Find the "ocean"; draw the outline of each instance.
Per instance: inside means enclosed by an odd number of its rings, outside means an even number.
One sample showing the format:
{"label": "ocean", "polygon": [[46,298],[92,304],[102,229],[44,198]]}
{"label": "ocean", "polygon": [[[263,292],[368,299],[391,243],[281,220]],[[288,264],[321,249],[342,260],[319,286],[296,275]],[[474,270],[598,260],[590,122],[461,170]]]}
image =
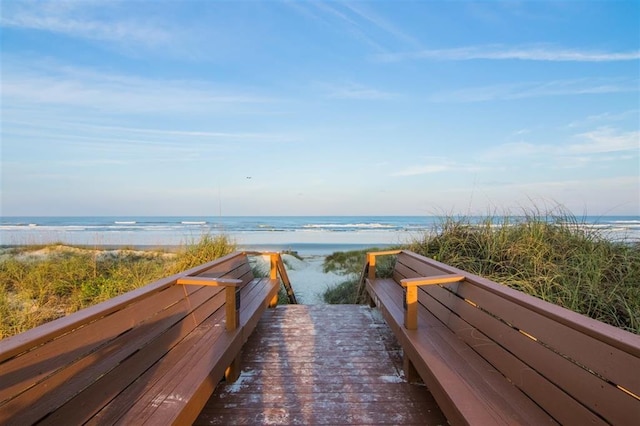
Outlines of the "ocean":
{"label": "ocean", "polygon": [[[118,246],[149,247],[175,247],[196,241],[204,234],[227,234],[241,247],[259,250],[295,250],[302,254],[306,253],[323,254],[339,251],[377,246],[381,248],[392,245],[405,243],[434,230],[444,219],[436,216],[226,216],[219,217],[203,216],[174,216],[168,217],[144,216],[120,216],[112,217],[90,216],[84,217],[0,217],[0,245],[7,246],[61,242],[69,244],[105,247]],[[640,241],[640,216],[596,216],[577,219],[579,226],[592,229],[613,240]],[[466,218],[473,222],[484,218]]]}

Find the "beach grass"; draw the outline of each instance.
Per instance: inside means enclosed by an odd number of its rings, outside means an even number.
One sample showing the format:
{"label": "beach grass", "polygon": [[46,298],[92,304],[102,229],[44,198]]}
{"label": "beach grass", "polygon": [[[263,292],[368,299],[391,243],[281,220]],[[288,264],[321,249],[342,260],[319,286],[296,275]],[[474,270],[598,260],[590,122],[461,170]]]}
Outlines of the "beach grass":
{"label": "beach grass", "polygon": [[[324,273],[333,272],[342,275],[355,275],[359,278],[366,260],[366,254],[369,252],[382,251],[382,249],[375,247],[365,249],[342,252],[335,252],[325,258],[323,269]],[[390,276],[394,265],[392,258],[385,256],[380,258],[376,269],[379,276],[384,277]],[[404,248],[401,246],[385,247],[384,250],[392,250]]]}
{"label": "beach grass", "polygon": [[0,339],[10,336],[148,284],[158,279],[218,258],[234,251],[236,246],[227,236],[205,236],[198,240],[185,243],[176,253],[166,253],[158,251],[136,251],[128,249],[110,250],[95,250],[66,246],[59,244],[35,247],[31,246],[5,250],[0,263]]}
{"label": "beach grass", "polygon": [[[635,333],[640,334],[640,242],[610,241],[571,215],[533,211],[516,217],[512,216],[476,218],[446,218],[433,229],[410,242],[405,248],[439,261],[508,286],[598,320]],[[364,259],[365,251],[336,253],[326,258],[325,269],[351,273],[351,279],[328,289],[323,296],[327,303],[354,303],[359,274],[355,269],[359,259],[361,269]],[[393,264],[380,264],[377,269],[388,274]],[[385,262],[393,262],[393,256],[384,256]]]}
{"label": "beach grass", "polygon": [[[345,280],[339,283],[329,287],[323,292],[322,297],[325,302],[331,304],[351,304],[358,303],[358,287],[366,257],[367,252],[380,251],[381,249],[373,247],[368,249],[340,252],[335,252],[325,258],[323,265],[323,271],[326,273],[331,272],[345,276]],[[394,264],[393,257],[385,256],[380,258],[376,269],[378,277],[390,277],[392,273]],[[387,247],[385,250],[401,249],[400,245],[392,248]]]}
{"label": "beach grass", "polygon": [[412,242],[409,249],[431,258],[500,283],[606,323],[640,334],[640,243],[609,240],[571,215],[565,214],[544,214],[534,211],[518,218],[508,217],[488,217],[481,221],[465,219],[445,219],[436,231]]}

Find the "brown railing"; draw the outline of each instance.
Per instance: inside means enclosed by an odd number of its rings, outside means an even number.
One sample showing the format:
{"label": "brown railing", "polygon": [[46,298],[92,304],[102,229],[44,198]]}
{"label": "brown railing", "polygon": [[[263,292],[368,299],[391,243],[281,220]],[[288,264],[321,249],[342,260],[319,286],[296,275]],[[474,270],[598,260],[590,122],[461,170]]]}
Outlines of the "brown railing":
{"label": "brown railing", "polygon": [[270,279],[276,279],[279,275],[286,292],[289,304],[297,304],[297,300],[295,295],[280,253],[278,252],[269,252],[248,251],[244,252],[248,256],[270,256]]}

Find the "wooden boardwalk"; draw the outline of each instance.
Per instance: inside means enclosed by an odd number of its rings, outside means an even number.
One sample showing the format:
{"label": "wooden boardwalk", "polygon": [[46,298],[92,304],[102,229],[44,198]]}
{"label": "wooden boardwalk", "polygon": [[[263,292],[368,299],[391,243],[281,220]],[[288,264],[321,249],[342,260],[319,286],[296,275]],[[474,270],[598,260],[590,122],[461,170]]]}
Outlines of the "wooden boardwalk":
{"label": "wooden boardwalk", "polygon": [[446,424],[446,420],[426,387],[407,383],[403,378],[401,351],[391,331],[376,311],[364,306],[352,305],[285,305],[266,312],[243,350],[242,374],[236,383],[219,385],[195,423],[203,425],[220,424],[394,424],[415,424],[428,425]]}

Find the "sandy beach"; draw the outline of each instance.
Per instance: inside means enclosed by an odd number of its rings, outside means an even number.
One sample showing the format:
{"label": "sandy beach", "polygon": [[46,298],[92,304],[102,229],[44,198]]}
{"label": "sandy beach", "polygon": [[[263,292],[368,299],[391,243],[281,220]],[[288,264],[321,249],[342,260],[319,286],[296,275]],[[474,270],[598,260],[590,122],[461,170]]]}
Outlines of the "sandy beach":
{"label": "sandy beach", "polygon": [[[325,303],[323,299],[322,294],[327,288],[345,281],[349,277],[331,272],[323,273],[323,266],[326,256],[320,255],[302,255],[301,259],[289,254],[283,254],[282,257],[295,294],[297,299],[300,304],[321,304]],[[265,270],[268,269],[268,257],[261,257],[262,266]]]}

